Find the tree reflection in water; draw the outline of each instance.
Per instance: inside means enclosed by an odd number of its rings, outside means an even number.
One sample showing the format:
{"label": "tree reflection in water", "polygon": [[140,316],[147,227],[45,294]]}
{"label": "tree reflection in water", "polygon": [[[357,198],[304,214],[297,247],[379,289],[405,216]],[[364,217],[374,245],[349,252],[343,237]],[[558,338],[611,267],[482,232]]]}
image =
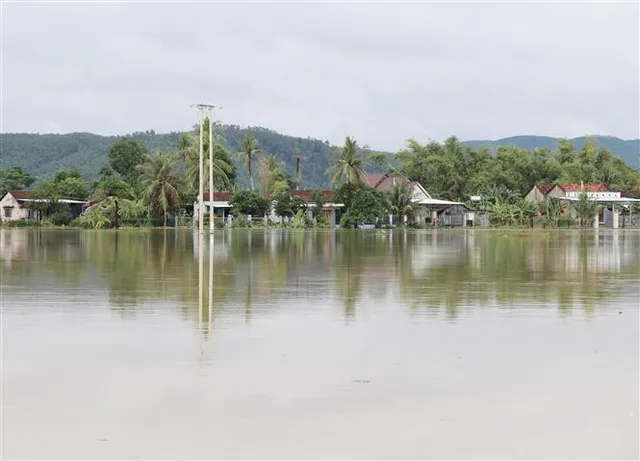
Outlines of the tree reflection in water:
{"label": "tree reflection in water", "polygon": [[[107,294],[110,308],[125,315],[134,315],[141,309],[177,308],[183,319],[204,325],[202,334],[206,337],[215,316],[247,322],[280,312],[314,310],[337,305],[344,319],[354,321],[360,313],[380,309],[408,309],[410,315],[443,313],[453,320],[466,311],[492,306],[515,313],[532,308],[555,308],[564,316],[578,309],[593,315],[601,301],[638,291],[637,283],[640,272],[640,233],[632,230],[508,231],[481,230],[447,231],[267,230],[222,230],[199,242],[197,233],[186,230],[135,230],[101,231],[1,229],[0,234],[3,283],[7,288],[29,286],[36,290],[63,290],[71,296],[102,290]],[[199,243],[203,251],[203,278],[199,280]],[[203,309],[198,309],[200,288],[203,292]]]}

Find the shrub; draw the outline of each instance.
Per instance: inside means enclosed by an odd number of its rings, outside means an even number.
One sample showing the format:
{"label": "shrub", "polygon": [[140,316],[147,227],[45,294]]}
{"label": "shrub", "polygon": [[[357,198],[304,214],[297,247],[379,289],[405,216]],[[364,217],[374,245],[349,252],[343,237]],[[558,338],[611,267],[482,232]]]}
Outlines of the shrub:
{"label": "shrub", "polygon": [[247,228],[251,227],[251,223],[249,219],[248,219],[246,215],[239,213],[238,214],[234,216],[232,223],[232,227],[237,228]]}
{"label": "shrub", "polygon": [[3,225],[9,228],[35,227],[41,227],[41,223],[39,221],[35,220],[19,220],[15,221],[7,221],[3,223]]}

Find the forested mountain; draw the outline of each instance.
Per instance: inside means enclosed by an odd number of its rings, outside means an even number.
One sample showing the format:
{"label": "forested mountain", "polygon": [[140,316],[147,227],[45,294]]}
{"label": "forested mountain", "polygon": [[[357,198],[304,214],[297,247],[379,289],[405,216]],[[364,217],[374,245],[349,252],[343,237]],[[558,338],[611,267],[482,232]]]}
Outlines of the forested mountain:
{"label": "forested mountain", "polygon": [[[545,136],[514,136],[493,141],[489,140],[474,140],[462,142],[464,144],[475,148],[484,147],[489,147],[493,152],[498,146],[513,145],[523,149],[531,150],[538,149],[547,149],[556,150],[559,139]],[[616,137],[606,136],[592,136],[598,145],[609,150],[623,159],[626,163],[635,168],[640,168],[640,139],[624,140]],[[583,148],[588,137],[581,137],[569,139],[573,144],[577,151]]]}
{"label": "forested mountain", "polygon": [[[71,167],[79,167],[83,175],[88,179],[94,179],[106,161],[109,148],[119,138],[115,136],[103,136],[89,133],[45,134],[1,133],[0,154],[0,169],[18,165],[41,179],[52,175],[56,170]],[[332,153],[332,147],[329,142],[310,138],[302,138],[283,135],[268,129],[257,127],[246,128],[233,125],[223,125],[218,129],[222,142],[232,152],[239,152],[241,140],[248,129],[258,141],[261,151],[273,155],[285,164],[286,172],[294,176],[295,172],[296,153],[300,153],[303,187],[307,188],[328,187],[329,179],[325,173],[330,164]],[[470,141],[462,143],[474,147],[485,146],[495,150],[496,146],[511,145],[526,149],[544,148],[555,149],[559,139],[539,136],[518,136],[494,141]],[[624,140],[612,137],[596,137],[597,144],[613,152],[635,168],[639,167],[640,140]],[[150,150],[175,150],[182,133],[178,132],[159,134],[152,131],[131,133],[125,137],[144,143]],[[572,139],[577,151],[584,146],[586,137]],[[239,178],[244,183],[245,168],[238,168]]]}

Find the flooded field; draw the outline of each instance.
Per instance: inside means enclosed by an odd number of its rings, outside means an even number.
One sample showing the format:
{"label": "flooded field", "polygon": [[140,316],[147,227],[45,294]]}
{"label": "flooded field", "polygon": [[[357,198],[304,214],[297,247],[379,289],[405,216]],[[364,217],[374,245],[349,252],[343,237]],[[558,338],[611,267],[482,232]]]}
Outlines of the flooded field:
{"label": "flooded field", "polygon": [[1,229],[0,234],[2,310],[2,457],[13,459],[319,458],[436,459],[639,459],[639,378],[640,231],[627,230],[516,232],[480,230],[452,231],[349,231],[227,230],[201,239],[190,230],[100,231]]}

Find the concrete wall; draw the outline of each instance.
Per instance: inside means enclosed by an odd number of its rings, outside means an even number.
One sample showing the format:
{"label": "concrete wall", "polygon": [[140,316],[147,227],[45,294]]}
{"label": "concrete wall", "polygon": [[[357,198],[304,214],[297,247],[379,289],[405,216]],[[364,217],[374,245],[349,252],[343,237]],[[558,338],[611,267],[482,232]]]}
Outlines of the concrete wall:
{"label": "concrete wall", "polygon": [[15,221],[29,219],[35,219],[36,213],[31,210],[24,207],[8,192],[0,201],[0,220],[5,221]]}

